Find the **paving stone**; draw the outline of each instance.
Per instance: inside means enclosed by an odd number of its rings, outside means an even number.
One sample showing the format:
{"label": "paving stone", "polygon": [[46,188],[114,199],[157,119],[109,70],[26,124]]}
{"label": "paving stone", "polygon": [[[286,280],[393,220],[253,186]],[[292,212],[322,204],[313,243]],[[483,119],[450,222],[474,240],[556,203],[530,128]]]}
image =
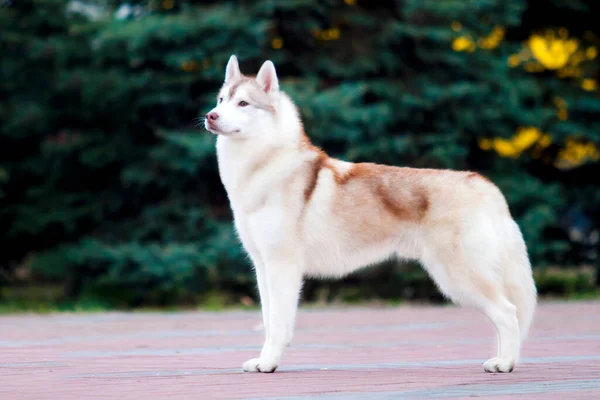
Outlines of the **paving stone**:
{"label": "paving stone", "polygon": [[240,367],[246,359],[257,356],[262,344],[262,332],[255,328],[261,322],[260,312],[99,313],[95,314],[14,315],[0,317],[0,400],[41,399],[307,399],[425,399],[430,398],[463,399],[477,397],[500,399],[600,399],[600,302],[544,302],[539,306],[530,335],[523,348],[521,361],[511,374],[487,374],[481,364],[495,352],[495,333],[488,321],[477,311],[450,306],[359,307],[315,309],[302,308],[298,315],[296,335],[279,369],[273,374],[243,374]]}

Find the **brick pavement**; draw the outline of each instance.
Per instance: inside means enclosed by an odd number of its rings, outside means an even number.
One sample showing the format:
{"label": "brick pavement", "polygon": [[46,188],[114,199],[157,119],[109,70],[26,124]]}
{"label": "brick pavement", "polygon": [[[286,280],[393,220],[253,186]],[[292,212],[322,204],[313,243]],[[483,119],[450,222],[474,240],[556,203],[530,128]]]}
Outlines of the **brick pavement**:
{"label": "brick pavement", "polygon": [[241,372],[241,364],[260,350],[262,333],[255,328],[260,321],[259,312],[110,313],[0,316],[0,400],[40,399],[272,399],[380,399],[470,398],[477,396],[496,399],[600,399],[600,302],[571,303],[543,303],[539,307],[530,337],[524,348],[521,362],[512,374],[486,374],[481,365],[495,351],[494,331],[483,315],[473,310],[451,307],[410,306],[378,308],[303,309],[299,312],[295,339],[278,371],[273,374],[250,374]]}

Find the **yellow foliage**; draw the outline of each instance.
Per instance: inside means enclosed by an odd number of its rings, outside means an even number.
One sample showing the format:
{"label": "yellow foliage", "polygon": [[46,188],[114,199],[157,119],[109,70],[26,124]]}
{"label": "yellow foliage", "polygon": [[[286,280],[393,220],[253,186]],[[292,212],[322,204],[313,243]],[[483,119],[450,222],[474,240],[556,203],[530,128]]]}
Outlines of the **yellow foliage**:
{"label": "yellow foliage", "polygon": [[481,48],[488,49],[492,49],[498,46],[501,41],[504,37],[505,30],[504,27],[496,26],[489,35],[478,40],[478,43]]}
{"label": "yellow foliage", "polygon": [[534,127],[527,127],[525,128],[520,128],[515,136],[514,135],[512,141],[514,146],[520,151],[524,150],[540,140],[545,137],[549,137],[549,135],[543,133],[538,129]]}
{"label": "yellow foliage", "polygon": [[559,37],[563,38],[563,39],[568,37],[568,30],[566,28],[562,27],[558,29]]}
{"label": "yellow foliage", "polygon": [[[477,40],[477,45],[475,42],[470,36],[463,35],[458,37],[453,40],[452,45],[453,50],[458,52],[463,51],[473,52],[477,46],[484,49],[492,49],[498,46],[504,37],[505,28],[501,26],[496,26],[489,35],[482,37]],[[455,20],[451,25],[452,31],[459,32],[462,28],[462,24]]]}
{"label": "yellow foliage", "polygon": [[348,5],[352,6],[356,4],[356,0],[344,0],[344,2]]}
{"label": "yellow foliage", "polygon": [[563,108],[564,109],[559,109],[557,113],[559,119],[565,121],[563,120],[567,120],[568,116],[568,112],[567,110]]}
{"label": "yellow foliage", "polygon": [[586,55],[589,60],[595,59],[598,53],[597,50],[597,48],[593,46],[590,46],[586,51]]}
{"label": "yellow foliage", "polygon": [[199,63],[196,61],[185,61],[187,62],[183,62],[181,66],[182,70],[186,71],[187,72],[191,72],[195,71],[199,69]]}
{"label": "yellow foliage", "polygon": [[580,77],[582,73],[582,69],[577,67],[566,67],[557,71],[557,76],[560,78],[564,78],[571,77],[573,78]]}
{"label": "yellow foliage", "polygon": [[567,106],[567,105],[566,101],[562,98],[557,96],[557,97],[554,98],[554,102],[557,107],[560,108],[566,108]]}
{"label": "yellow foliage", "polygon": [[496,152],[500,155],[504,157],[516,158],[520,155],[521,151],[514,146],[510,141],[506,141],[501,139],[496,139],[494,142],[494,148]]}
{"label": "yellow foliage", "polygon": [[283,46],[283,41],[281,38],[277,37],[276,37],[271,40],[271,45],[273,49],[281,49]]}
{"label": "yellow foliage", "polygon": [[568,119],[568,115],[567,104],[565,100],[559,97],[555,97],[554,99],[554,103],[557,108],[557,115],[559,119],[564,121]]}
{"label": "yellow foliage", "polygon": [[580,51],[578,51],[571,56],[570,60],[570,64],[574,66],[577,66],[583,62],[587,60],[586,54],[584,52]]}
{"label": "yellow foliage", "polygon": [[527,62],[524,67],[526,71],[534,73],[536,72],[540,72],[544,70],[544,66],[541,64],[537,62]]}
{"label": "yellow foliage", "polygon": [[[552,140],[549,134],[541,132],[538,128],[532,127],[521,127],[513,137],[509,139],[496,138],[490,139],[486,138],[478,140],[478,144],[481,149],[486,151],[493,150],[502,157],[513,158],[517,158],[526,150],[534,147],[533,157],[538,157],[542,149],[546,148],[552,144]],[[563,149],[559,153],[556,161],[555,166],[562,169],[569,168],[573,168],[583,164],[589,160],[594,161],[600,160],[600,149],[592,142],[584,142],[572,138],[568,138]],[[566,113],[566,108],[560,109]]]}
{"label": "yellow foliage", "polygon": [[593,79],[584,79],[582,82],[582,88],[587,91],[592,91],[597,89],[597,81]]}
{"label": "yellow foliage", "polygon": [[491,139],[484,138],[479,140],[479,147],[483,150],[491,150],[494,144],[493,140]]}
{"label": "yellow foliage", "polygon": [[540,148],[545,148],[549,146],[552,142],[550,135],[542,135],[538,141],[537,143]]}
{"label": "yellow foliage", "polygon": [[504,157],[516,158],[525,150],[535,144],[547,143],[546,146],[550,144],[551,140],[549,135],[543,133],[538,129],[534,127],[524,127],[519,129],[517,133],[510,139],[497,138],[491,139],[481,139],[479,142],[479,147],[484,150],[489,150],[493,149],[500,155]]}
{"label": "yellow foliage", "polygon": [[467,36],[461,36],[456,38],[455,38],[452,44],[452,47],[454,51],[467,51],[471,52],[475,50],[475,44],[471,38]]}
{"label": "yellow foliage", "polygon": [[533,55],[545,68],[555,70],[563,67],[568,63],[569,59],[577,50],[579,46],[579,41],[576,39],[557,39],[550,36],[543,37],[540,35],[533,35],[529,38],[528,45]]}
{"label": "yellow foliage", "polygon": [[[585,76],[585,72],[588,68],[586,64],[598,57],[598,50],[596,46],[584,47],[577,38],[569,38],[569,31],[565,28],[559,28],[558,31],[548,30],[543,34],[533,34],[523,45],[518,53],[510,55],[507,59],[508,66],[513,68],[521,65],[527,71],[533,73],[542,72],[546,70],[555,70],[557,78],[574,78],[579,81],[583,90],[590,91],[598,90],[598,81]],[[558,113],[560,120],[565,120],[568,116],[566,110]],[[592,40],[586,32],[585,40]]]}
{"label": "yellow foliage", "polygon": [[186,61],[181,64],[181,69],[187,72],[193,72],[199,70],[200,68],[201,67],[205,69],[209,67],[210,67],[211,63],[210,59],[204,59],[201,63],[197,61],[193,60],[189,61]]}
{"label": "yellow foliage", "polygon": [[510,67],[514,67],[518,66],[520,62],[520,58],[516,55],[510,55],[512,56],[508,57],[508,64]]}
{"label": "yellow foliage", "polygon": [[598,161],[600,158],[600,152],[597,146],[592,142],[583,142],[570,138],[568,138],[565,145],[565,148],[560,151],[557,162],[555,164],[556,168],[566,169],[573,168],[581,165],[590,160],[593,161]]}
{"label": "yellow foliage", "polygon": [[337,40],[340,36],[340,30],[337,28],[330,28],[332,29],[322,30],[315,30],[313,31],[313,35],[317,39],[323,41]]}

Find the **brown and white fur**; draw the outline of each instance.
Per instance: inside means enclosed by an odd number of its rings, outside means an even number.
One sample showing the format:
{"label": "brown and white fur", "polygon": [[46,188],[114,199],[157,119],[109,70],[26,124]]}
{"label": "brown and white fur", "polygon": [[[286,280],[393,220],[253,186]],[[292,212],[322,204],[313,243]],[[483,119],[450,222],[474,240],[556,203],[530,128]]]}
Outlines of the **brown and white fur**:
{"label": "brown and white fur", "polygon": [[266,337],[260,356],[243,363],[243,371],[273,372],[280,365],[284,351],[292,339],[300,291],[304,276],[327,277],[342,277],[362,267],[375,264],[393,256],[419,260],[445,296],[459,304],[478,308],[492,321],[497,331],[498,355],[482,364],[486,372],[511,372],[518,360],[521,345],[527,334],[536,306],[537,293],[525,244],[518,226],[512,218],[504,197],[495,185],[477,173],[445,170],[403,168],[369,163],[350,163],[329,157],[311,143],[305,134],[297,109],[291,99],[280,90],[274,65],[270,60],[265,62],[255,78],[242,75],[236,57],[232,55],[226,68],[224,85],[219,93],[217,106],[206,115],[205,128],[217,136],[217,151],[220,176],[228,194],[238,234],[255,267]]}

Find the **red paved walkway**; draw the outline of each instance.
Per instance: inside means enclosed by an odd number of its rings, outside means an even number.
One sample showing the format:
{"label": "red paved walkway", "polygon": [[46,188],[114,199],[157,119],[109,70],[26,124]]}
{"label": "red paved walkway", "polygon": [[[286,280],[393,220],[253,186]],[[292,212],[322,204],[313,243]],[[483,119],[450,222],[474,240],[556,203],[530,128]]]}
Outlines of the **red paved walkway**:
{"label": "red paved walkway", "polygon": [[600,303],[557,303],[540,305],[521,364],[510,374],[486,374],[481,365],[495,350],[493,329],[482,314],[475,311],[451,307],[403,307],[380,309],[361,308],[316,310],[304,310],[299,313],[296,337],[279,370],[273,374],[241,373],[241,364],[259,351],[263,333],[253,330],[260,321],[259,312],[200,313],[122,313],[42,316],[0,316],[0,399],[179,399],[274,398],[295,399],[317,397],[323,399],[381,399],[466,398],[476,396],[497,399],[600,399]]}

